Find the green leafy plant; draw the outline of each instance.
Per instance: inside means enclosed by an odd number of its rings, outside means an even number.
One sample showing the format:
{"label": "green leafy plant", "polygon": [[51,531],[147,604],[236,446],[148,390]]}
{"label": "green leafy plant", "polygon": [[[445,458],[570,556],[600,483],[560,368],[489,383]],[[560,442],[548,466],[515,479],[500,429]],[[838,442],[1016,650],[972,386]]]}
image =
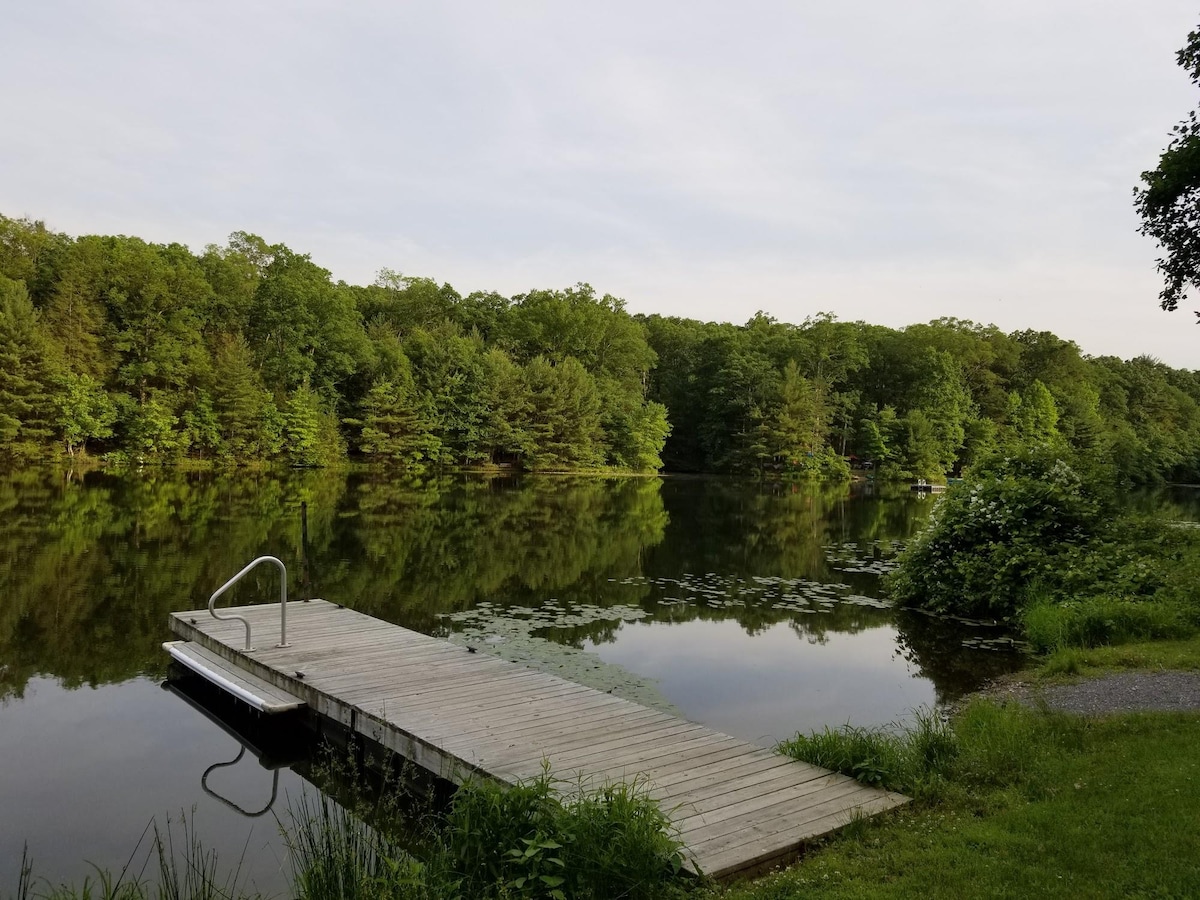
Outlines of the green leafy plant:
{"label": "green leafy plant", "polygon": [[528,898],[650,898],[664,896],[679,888],[684,862],[681,845],[672,835],[669,820],[639,782],[612,784],[595,790],[555,781],[547,767],[539,777],[507,788],[490,781],[471,782],[460,789],[446,823],[445,848],[465,896],[480,897],[502,896]]}
{"label": "green leafy plant", "polygon": [[892,596],[900,602],[940,612],[965,616],[1013,617],[1024,605],[1031,585],[1041,580],[1054,580],[1061,561],[1091,540],[1107,506],[1070,465],[1052,452],[1034,447],[1010,456],[993,458],[941,499],[924,531],[907,548],[887,583]]}

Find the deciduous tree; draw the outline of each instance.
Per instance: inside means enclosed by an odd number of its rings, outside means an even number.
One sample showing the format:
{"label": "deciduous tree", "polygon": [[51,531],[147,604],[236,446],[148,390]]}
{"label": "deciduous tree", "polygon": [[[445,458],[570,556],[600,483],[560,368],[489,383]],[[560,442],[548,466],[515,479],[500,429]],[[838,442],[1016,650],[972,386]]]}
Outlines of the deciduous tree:
{"label": "deciduous tree", "polygon": [[[1159,296],[1161,308],[1173,311],[1200,282],[1200,119],[1194,109],[1173,129],[1173,136],[1155,168],[1141,173],[1142,185],[1134,189],[1135,207],[1141,219],[1140,232],[1157,240],[1164,255],[1156,263],[1164,279],[1164,286]],[[1195,85],[1200,86],[1200,29],[1189,33],[1186,45],[1177,53],[1177,61]]]}

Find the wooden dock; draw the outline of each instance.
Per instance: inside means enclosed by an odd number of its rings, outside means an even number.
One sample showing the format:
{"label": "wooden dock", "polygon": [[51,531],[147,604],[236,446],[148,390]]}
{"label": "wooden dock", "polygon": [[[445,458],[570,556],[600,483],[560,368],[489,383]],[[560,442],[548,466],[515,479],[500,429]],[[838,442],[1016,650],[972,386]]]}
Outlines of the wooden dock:
{"label": "wooden dock", "polygon": [[279,604],[232,608],[251,622],[257,650],[242,651],[245,633],[241,622],[216,620],[205,610],[171,614],[170,629],[184,641],[171,644],[173,654],[207,655],[218,677],[250,695],[263,694],[264,709],[289,706],[289,694],[316,712],[458,784],[477,773],[510,783],[538,776],[546,759],[557,777],[586,787],[638,777],[671,818],[698,871],[719,878],[788,858],[806,841],[847,824],[855,816],[872,814],[903,804],[908,798],[862,785],[852,779],[796,761],[704,727],[565,680],[403,628],[322,600],[287,604],[289,648],[278,648]]}

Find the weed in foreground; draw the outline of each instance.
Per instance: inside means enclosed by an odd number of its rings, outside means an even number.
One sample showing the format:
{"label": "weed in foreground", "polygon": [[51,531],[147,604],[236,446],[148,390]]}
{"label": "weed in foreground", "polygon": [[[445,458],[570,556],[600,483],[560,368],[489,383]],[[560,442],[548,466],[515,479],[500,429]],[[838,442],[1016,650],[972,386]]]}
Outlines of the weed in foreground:
{"label": "weed in foreground", "polygon": [[306,796],[290,806],[286,832],[293,862],[293,885],[296,896],[305,900],[407,900],[411,898],[525,898],[539,900],[668,897],[685,889],[683,847],[673,838],[667,817],[637,781],[589,789],[555,780],[547,768],[539,777],[507,787],[489,780],[470,781],[459,789],[445,815],[425,814],[414,836],[411,822],[401,834],[403,845],[386,828],[397,820],[379,812],[392,809],[393,801],[352,787],[344,796],[357,799],[358,810],[340,804],[326,795]]}
{"label": "weed in foreground", "polygon": [[[666,816],[640,782],[607,784],[597,789],[556,781],[547,767],[539,777],[510,787],[483,780],[461,786],[445,814],[428,807],[415,819],[402,816],[409,805],[396,797],[406,789],[403,783],[364,784],[364,768],[353,753],[333,767],[348,781],[338,800],[321,791],[290,799],[286,820],[279,822],[289,850],[293,896],[302,900],[501,900],[580,900],[668,898],[686,893],[696,882],[685,872],[683,850]],[[185,817],[161,829],[152,821],[125,867],[117,875],[99,869],[79,886],[49,886],[39,892],[28,857],[23,860],[16,900],[251,900],[239,881],[241,862],[231,876],[219,881],[217,855],[203,848],[192,823]],[[157,874],[145,876],[156,860]],[[149,851],[141,850],[149,835]]]}
{"label": "weed in foreground", "polygon": [[292,870],[293,891],[297,897],[307,900],[386,900],[431,897],[422,864],[376,829],[324,794],[314,797],[307,794],[289,804],[290,825],[285,830]]}

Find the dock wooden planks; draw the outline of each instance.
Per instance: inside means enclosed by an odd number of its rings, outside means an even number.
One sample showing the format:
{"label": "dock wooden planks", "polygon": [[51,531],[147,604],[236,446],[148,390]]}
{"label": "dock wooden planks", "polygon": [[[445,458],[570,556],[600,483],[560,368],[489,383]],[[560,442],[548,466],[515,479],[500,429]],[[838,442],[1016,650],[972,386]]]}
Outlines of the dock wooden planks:
{"label": "dock wooden planks", "polygon": [[257,650],[243,652],[244,628],[240,622],[214,620],[206,610],[171,614],[170,630],[250,674],[305,702],[309,707],[458,784],[476,772],[510,783],[538,776],[546,759],[556,776],[585,787],[638,778],[669,814],[697,870],[718,878],[787,858],[806,841],[840,827],[858,815],[872,815],[908,801],[906,797],[861,785],[852,779],[781,756],[710,729],[568,681],[403,628],[321,600],[288,603],[288,648],[271,646],[279,638],[279,605],[246,606],[233,610],[251,621]]}

